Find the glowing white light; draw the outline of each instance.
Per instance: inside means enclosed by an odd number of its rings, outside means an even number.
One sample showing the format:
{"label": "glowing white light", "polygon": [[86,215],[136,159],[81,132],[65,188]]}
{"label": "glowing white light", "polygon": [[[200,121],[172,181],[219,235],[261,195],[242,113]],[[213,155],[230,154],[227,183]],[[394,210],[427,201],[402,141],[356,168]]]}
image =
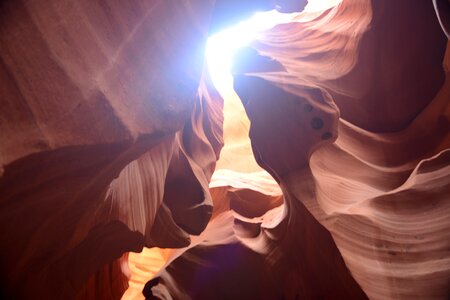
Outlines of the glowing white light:
{"label": "glowing white light", "polygon": [[247,45],[259,35],[263,31],[271,28],[278,24],[286,23],[292,20],[293,14],[284,14],[274,11],[256,13],[251,19],[244,21],[233,27],[222,31],[212,36],[208,40],[206,50],[206,56],[208,67],[213,83],[220,93],[232,85],[231,65],[233,57],[237,50]]}
{"label": "glowing white light", "polygon": [[337,5],[343,1],[341,0],[309,0],[307,5],[304,10],[306,12],[320,12],[328,9]]}
{"label": "glowing white light", "polygon": [[214,85],[223,96],[225,91],[232,89],[232,83],[231,66],[233,57],[238,49],[246,46],[260,34],[264,31],[270,29],[276,25],[293,21],[301,21],[302,17],[307,17],[308,15],[319,16],[316,14],[339,4],[343,0],[309,0],[302,14],[297,13],[287,14],[280,13],[275,10],[266,12],[262,12],[256,13],[253,17],[246,21],[244,21],[233,27],[220,32],[212,36],[208,40],[206,50],[206,57],[209,71]]}

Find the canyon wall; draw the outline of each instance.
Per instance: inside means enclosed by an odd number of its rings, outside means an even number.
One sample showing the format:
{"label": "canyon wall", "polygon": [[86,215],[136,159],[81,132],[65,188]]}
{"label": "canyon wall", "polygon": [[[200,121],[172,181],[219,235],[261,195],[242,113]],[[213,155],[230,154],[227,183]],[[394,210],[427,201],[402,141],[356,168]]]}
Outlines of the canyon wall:
{"label": "canyon wall", "polygon": [[[212,1],[52,1],[3,1],[0,5],[0,245],[1,288],[6,299],[140,299],[156,297],[168,299],[446,299],[450,293],[450,124],[450,61],[448,42],[430,1],[389,1],[345,0],[330,9],[315,13],[302,12],[293,16],[292,22],[273,27],[238,54],[233,71],[235,96],[223,99],[214,88],[204,64],[204,49],[209,29],[219,24],[220,6]],[[278,1],[279,9],[288,12],[303,9],[305,2]],[[273,8],[270,0],[255,4]]]}

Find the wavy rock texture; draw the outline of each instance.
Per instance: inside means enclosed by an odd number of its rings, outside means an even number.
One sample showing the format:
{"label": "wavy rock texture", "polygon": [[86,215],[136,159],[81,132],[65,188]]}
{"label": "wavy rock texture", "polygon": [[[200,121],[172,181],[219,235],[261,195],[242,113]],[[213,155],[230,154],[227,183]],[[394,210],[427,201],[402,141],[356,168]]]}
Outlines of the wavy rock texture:
{"label": "wavy rock texture", "polygon": [[[283,189],[291,220],[299,217],[299,201],[330,232],[351,273],[367,295],[374,299],[444,299],[449,295],[450,285],[449,225],[447,221],[449,214],[449,109],[450,94],[449,77],[444,75],[443,61],[446,41],[433,14],[431,3],[390,2],[378,1],[372,3],[372,14],[368,8],[370,2],[358,1],[343,1],[339,6],[312,22],[281,25],[254,47],[279,62],[285,71],[254,74],[252,69],[247,70],[248,75],[235,75],[235,88],[242,99],[251,122],[250,133],[253,149],[259,163],[278,179]],[[358,28],[364,29],[370,19],[370,28],[358,39]],[[428,21],[414,27],[414,20],[419,17]],[[250,76],[255,75],[275,83],[275,87],[266,81]],[[349,17],[356,22],[347,27]],[[405,34],[414,31],[414,36]]]}
{"label": "wavy rock texture", "polygon": [[[450,83],[448,74],[449,60],[443,56],[448,44],[433,11],[432,3],[400,1],[345,1],[322,14],[300,14],[293,23],[277,26],[253,44],[254,50],[245,48],[235,69],[235,89],[242,101],[249,120],[238,111],[225,96],[224,148],[211,184],[214,203],[234,211],[234,232],[240,243],[259,254],[250,257],[240,244],[210,248],[200,245],[183,254],[146,286],[162,299],[210,299],[214,295],[229,299],[247,299],[253,295],[259,299],[317,299],[361,299],[367,296],[372,299],[446,299],[450,293],[449,210],[450,181],[449,119]],[[279,182],[281,191],[276,188],[275,181],[252,162],[250,148],[242,139],[244,129],[249,131],[252,151],[257,162]],[[240,293],[227,292],[223,286],[233,289],[238,281]],[[256,271],[250,277],[244,272],[248,267]],[[227,126],[227,119],[234,117],[234,126]],[[416,19],[427,20],[418,25]],[[231,274],[225,279],[221,273]]]}
{"label": "wavy rock texture", "polygon": [[[325,11],[298,13],[290,23],[273,27],[240,54],[234,70],[234,91],[220,99],[203,67],[203,51],[213,6],[212,1],[61,1],[5,1],[0,4],[0,126],[2,142],[0,146],[0,257],[3,293],[10,298],[77,299],[219,299],[446,299],[450,292],[450,149],[449,121],[450,113],[450,50],[431,1],[333,0]],[[283,11],[303,8],[304,1],[293,2],[277,1]],[[445,26],[445,10],[438,11],[441,22]]]}
{"label": "wavy rock texture", "polygon": [[37,1],[3,1],[0,6],[1,105],[0,122],[2,140],[0,148],[1,179],[0,184],[0,229],[2,284],[6,298],[81,299],[118,299],[127,287],[127,279],[123,273],[127,268],[126,259],[128,251],[140,252],[144,246],[179,247],[189,244],[189,234],[198,234],[204,229],[211,215],[212,205],[208,185],[222,141],[221,102],[211,100],[214,95],[202,88],[197,92],[202,71],[203,51],[212,3],[201,1],[180,2],[176,1],[48,1],[44,4]]}

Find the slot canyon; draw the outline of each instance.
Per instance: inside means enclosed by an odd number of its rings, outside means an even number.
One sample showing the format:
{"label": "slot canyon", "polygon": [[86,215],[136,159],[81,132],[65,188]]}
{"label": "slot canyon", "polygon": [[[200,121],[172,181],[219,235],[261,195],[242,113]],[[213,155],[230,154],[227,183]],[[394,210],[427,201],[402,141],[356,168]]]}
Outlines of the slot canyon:
{"label": "slot canyon", "polygon": [[[365,299],[450,299],[450,0],[116,0],[2,0],[0,6],[0,299],[124,299],[236,300]],[[247,30],[242,26],[259,17],[260,28],[225,55]],[[220,73],[212,67],[228,64]],[[229,38],[217,44],[221,35]]]}

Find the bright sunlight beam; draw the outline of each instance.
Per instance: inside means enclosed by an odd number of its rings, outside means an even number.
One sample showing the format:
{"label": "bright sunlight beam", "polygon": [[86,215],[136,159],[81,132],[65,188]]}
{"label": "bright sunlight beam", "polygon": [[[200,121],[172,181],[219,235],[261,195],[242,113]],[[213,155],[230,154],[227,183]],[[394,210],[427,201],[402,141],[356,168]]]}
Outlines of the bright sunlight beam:
{"label": "bright sunlight beam", "polygon": [[[223,31],[211,36],[208,40],[206,48],[206,56],[209,72],[215,87],[221,95],[232,87],[232,83],[231,66],[233,57],[237,50],[244,47],[249,44],[263,32],[279,24],[287,23],[293,21],[294,17],[298,16],[298,13],[286,14],[280,13],[275,10],[265,12],[258,12],[251,18]],[[305,13],[315,13],[324,11],[338,4],[343,0],[309,0],[307,5],[304,10]]]}
{"label": "bright sunlight beam", "polygon": [[235,26],[217,33],[209,38],[206,47],[206,56],[209,72],[215,87],[221,94],[227,89],[232,86],[231,66],[233,57],[237,50],[246,46],[253,40],[263,31],[271,28],[278,24],[286,23],[292,20],[293,14],[284,14],[274,11],[256,13],[253,17],[246,21],[244,21]]}

